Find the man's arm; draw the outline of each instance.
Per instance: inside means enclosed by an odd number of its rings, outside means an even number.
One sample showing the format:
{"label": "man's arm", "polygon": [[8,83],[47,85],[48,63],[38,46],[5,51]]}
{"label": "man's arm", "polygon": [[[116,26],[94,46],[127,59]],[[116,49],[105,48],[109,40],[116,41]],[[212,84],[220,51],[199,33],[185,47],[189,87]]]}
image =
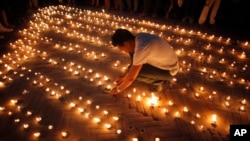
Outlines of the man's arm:
{"label": "man's arm", "polygon": [[142,67],[142,65],[132,65],[127,73],[124,78],[122,82],[122,84],[121,82],[118,86],[117,84],[117,87],[112,89],[110,93],[112,94],[116,94],[124,90],[132,84],[138,75]]}
{"label": "man's arm", "polygon": [[122,76],[118,77],[116,81],[115,82],[116,85],[120,85],[121,84],[128,73],[130,69],[133,64],[133,57],[134,53],[129,53],[130,61],[130,63],[125,72]]}

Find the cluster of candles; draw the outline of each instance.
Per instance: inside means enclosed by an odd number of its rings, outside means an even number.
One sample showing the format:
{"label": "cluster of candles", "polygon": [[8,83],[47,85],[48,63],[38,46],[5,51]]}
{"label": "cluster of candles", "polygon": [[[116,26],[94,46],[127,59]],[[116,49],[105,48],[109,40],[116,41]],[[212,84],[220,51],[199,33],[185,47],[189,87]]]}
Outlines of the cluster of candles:
{"label": "cluster of candles", "polygon": [[[115,126],[119,119],[119,117],[111,114],[108,110],[102,110],[101,106],[96,104],[95,109],[95,110],[103,113],[102,116],[99,113],[100,117],[94,116],[94,111],[87,108],[92,104],[92,100],[86,100],[85,103],[85,107],[77,106],[76,103],[72,102],[68,105],[71,109],[73,108],[77,110],[80,115],[83,115],[85,119],[92,121],[98,125],[96,126],[100,126],[106,129],[110,130],[113,128],[115,129],[117,134],[121,134],[123,131]],[[27,110],[24,114],[25,118],[23,119],[16,117],[13,122],[16,123],[21,123],[22,128],[25,130],[37,126],[37,122],[38,123],[42,121],[42,116],[35,116],[31,110]],[[4,107],[0,106],[0,112],[8,111],[7,112],[7,113],[10,117],[14,112],[19,112],[23,109],[26,108],[21,105],[18,104],[18,100],[16,99],[10,99],[8,106]],[[62,138],[66,138],[69,136],[69,132],[70,131],[66,130],[65,131],[61,131],[61,136]],[[38,131],[33,131],[33,137],[37,138],[41,136],[42,133]],[[48,130],[53,130],[54,128],[53,124],[49,124],[47,127]],[[27,117],[33,118],[31,120],[34,118],[35,123],[31,121],[26,121]],[[79,97],[78,100],[82,102],[82,97]],[[28,92],[26,89],[23,93],[27,94]],[[111,120],[107,119],[111,117],[112,118]],[[93,111],[92,113],[89,111]]]}
{"label": "cluster of candles", "polygon": [[[187,75],[193,70],[197,70],[203,79],[203,86],[198,86],[195,90],[194,95],[195,99],[200,99],[209,92],[209,100],[218,95],[217,89],[211,90],[205,87],[207,81],[219,81],[227,84],[231,87],[236,84],[242,86],[249,92],[250,83],[242,76],[237,73],[249,71],[247,51],[249,51],[249,42],[239,42],[238,46],[229,50],[225,48],[231,45],[231,38],[226,39],[205,33],[197,32],[193,30],[187,30],[178,26],[174,27],[170,25],[156,23],[148,21],[122,17],[109,14],[104,11],[100,12],[94,12],[87,10],[82,10],[75,8],[63,6],[52,6],[39,9],[38,13],[34,14],[34,18],[30,23],[29,29],[24,29],[19,33],[24,37],[9,45],[14,51],[4,54],[0,59],[0,64],[3,64],[0,71],[1,80],[0,81],[0,90],[5,88],[5,84],[11,84],[12,80],[18,77],[24,78],[32,83],[32,86],[36,86],[44,88],[46,93],[59,99],[63,95],[71,94],[71,90],[62,84],[56,83],[54,79],[47,77],[44,73],[34,71],[30,68],[24,65],[27,61],[40,61],[49,63],[52,67],[59,68],[67,75],[69,73],[74,77],[79,78],[83,78],[96,85],[109,90],[114,86],[111,80],[114,79],[110,76],[113,72],[117,73],[124,72],[128,65],[125,60],[116,59],[114,60],[110,57],[115,53],[124,57],[124,54],[118,52],[115,48],[111,48],[107,38],[109,37],[116,28],[124,27],[134,32],[147,32],[159,35],[171,43],[176,44],[176,52],[180,59],[180,74]],[[162,111],[163,115],[172,115],[175,117],[185,119],[185,114],[190,112],[192,105],[176,106],[173,100],[160,99],[158,94],[144,91],[133,88],[132,92],[127,94],[127,98],[129,102],[135,102],[140,105],[147,107],[154,111]],[[117,134],[122,134],[122,129],[114,127],[114,123],[119,121],[119,117],[115,115],[110,115],[110,111],[103,109],[103,117],[94,116],[86,107],[82,107],[74,102],[70,102],[69,107],[77,110],[87,120],[89,120],[111,131],[115,129]],[[204,114],[196,113],[190,123],[204,129],[204,125],[206,120],[201,118],[211,116]],[[209,42],[209,43],[197,50],[190,47],[196,42],[190,35],[197,37],[204,42]],[[236,101],[240,100],[239,109],[240,112],[246,112],[248,107],[246,98],[239,97]],[[83,60],[82,64],[67,56],[59,57],[52,53],[54,50],[65,53]],[[68,38],[69,41],[61,42],[55,42],[58,40],[49,34],[49,32],[53,32],[60,36]],[[104,72],[97,66],[103,62],[109,64],[108,68],[112,72]],[[208,124],[218,124],[218,115],[213,113]],[[230,96],[226,96],[224,105],[228,108],[232,107],[231,104],[233,100]],[[210,68],[212,63],[217,63],[229,70],[219,71],[216,67]],[[16,105],[19,110],[23,107],[17,104],[18,99],[11,99],[11,104]],[[6,106],[0,106],[0,112],[7,111],[10,116],[13,113],[7,110]],[[61,131],[61,137],[66,138],[69,136],[69,131]],[[113,119],[113,123],[103,120],[107,115]],[[182,86],[181,93],[188,93],[188,88]],[[41,136],[40,131],[35,131],[33,135],[37,137]],[[22,123],[24,129],[29,128],[29,123]],[[172,83],[178,87],[177,78],[174,78]],[[79,41],[79,44],[70,43],[71,39]],[[221,45],[219,49],[211,44],[210,42]],[[43,119],[40,115],[35,118],[38,122]],[[88,99],[86,101],[87,105],[91,105],[92,101]],[[100,111],[100,105],[96,105],[94,109]],[[54,129],[52,124],[47,127],[50,130]],[[14,122],[21,122],[21,119],[16,118]],[[132,137],[133,141],[140,140],[136,137]],[[79,97],[78,101],[84,101],[83,97]],[[28,111],[26,115],[32,115],[32,111]],[[154,141],[160,141],[160,137],[156,137]],[[24,77],[26,74],[32,74],[32,76]],[[167,35],[170,34],[179,35],[175,36]],[[232,56],[226,57],[228,53]],[[140,95],[138,91],[143,91]],[[86,65],[88,64],[96,64],[94,65]],[[196,122],[200,122],[199,126]],[[44,37],[45,32],[47,36]],[[181,116],[183,112],[184,116]]]}
{"label": "cluster of candles", "polygon": [[[164,116],[172,116],[177,118],[181,118],[185,119],[185,116],[187,116],[194,113],[189,108],[193,106],[189,106],[185,105],[183,106],[179,105],[172,100],[171,99],[167,99],[161,98],[158,96],[159,94],[142,92],[143,93],[139,94],[141,90],[137,90],[136,88],[133,88],[132,91],[127,94],[127,98],[129,102],[129,105],[133,105],[134,101],[135,102],[139,105],[135,104],[135,108],[137,106],[142,106],[142,108],[137,112],[142,112],[140,113],[146,112],[149,116],[150,114],[154,116],[152,111],[154,111],[157,113],[161,113],[163,117]],[[218,115],[213,113],[211,115],[205,113],[203,114],[199,113],[195,113],[192,117],[194,118],[190,120],[190,124],[195,125],[201,130],[205,129],[205,125],[214,124],[212,125],[217,125],[218,121],[217,117]],[[203,121],[202,123],[202,117],[208,117],[210,116],[212,116],[211,117],[208,122],[204,123]],[[200,87],[201,91],[205,88]]]}

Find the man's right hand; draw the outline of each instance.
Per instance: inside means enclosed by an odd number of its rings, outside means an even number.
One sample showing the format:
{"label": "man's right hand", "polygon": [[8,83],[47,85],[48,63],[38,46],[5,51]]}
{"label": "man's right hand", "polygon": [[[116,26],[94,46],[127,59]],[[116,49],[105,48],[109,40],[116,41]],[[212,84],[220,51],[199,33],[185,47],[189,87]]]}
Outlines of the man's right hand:
{"label": "man's right hand", "polygon": [[117,85],[119,85],[123,82],[124,76],[119,76],[115,81],[114,83]]}

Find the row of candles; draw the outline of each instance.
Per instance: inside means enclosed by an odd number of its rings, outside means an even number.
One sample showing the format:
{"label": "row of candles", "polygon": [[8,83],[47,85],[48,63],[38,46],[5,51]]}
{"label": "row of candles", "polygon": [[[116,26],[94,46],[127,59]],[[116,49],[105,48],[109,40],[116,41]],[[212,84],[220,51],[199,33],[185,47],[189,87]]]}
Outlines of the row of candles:
{"label": "row of candles", "polygon": [[[223,40],[227,44],[231,42],[231,39],[229,38],[225,39],[221,36],[217,37],[214,35],[209,35],[206,33],[204,33],[204,34],[199,31],[197,32],[193,30],[191,30],[189,31],[184,28],[179,27],[181,26],[174,27],[171,25],[167,25],[166,23],[162,24],[156,23],[155,22],[138,19],[130,18],[119,16],[110,15],[106,13],[105,13],[104,9],[102,12],[93,12],[88,10],[84,10],[82,13],[81,11],[79,15],[76,14],[75,17],[84,17],[84,19],[80,18],[80,19],[85,21],[86,20],[91,24],[93,24],[92,18],[90,17],[94,17],[95,23],[99,24],[99,22],[105,26],[105,25],[109,25],[113,26],[115,25],[119,25],[119,23],[122,23],[123,25],[117,27],[121,27],[124,26],[124,27],[129,29],[134,30],[137,32],[143,31],[148,32],[150,32],[148,29],[147,31],[148,28],[155,29],[151,31],[153,33],[155,32],[155,30],[159,30],[161,31],[168,30],[174,32],[176,33],[174,34],[179,34],[183,35],[187,34],[188,36],[193,35],[197,35],[201,37],[201,38],[205,38],[209,40],[213,40],[217,38],[217,42],[222,43]],[[242,46],[243,47],[249,47],[249,45],[248,41],[244,41],[246,42],[242,42],[238,44]],[[137,25],[141,25],[140,29],[139,27],[138,29]],[[130,26],[130,25],[135,25],[131,27]],[[113,21],[108,21],[111,19]],[[107,22],[107,24],[104,23]],[[102,19],[107,19],[105,20]]]}
{"label": "row of candles", "polygon": [[[187,35],[189,36],[195,34],[201,36],[201,40],[207,36],[208,36],[207,39],[211,41],[215,39],[215,35],[211,35],[207,35],[207,33],[202,34],[200,31],[196,32],[192,30],[191,31],[187,31],[187,30],[178,26],[175,28],[170,25],[168,26],[165,24],[160,24],[148,21],[135,19],[133,17],[132,19],[119,16],[112,16],[106,13],[104,12],[106,11],[100,12],[94,12],[87,10],[82,11],[78,9],[74,8],[70,9],[71,12],[69,13],[65,11],[61,11],[61,10],[66,8],[62,6],[61,8],[56,7],[52,7],[52,6],[47,9],[46,9],[39,14],[35,15],[37,19],[41,18],[47,22],[50,23],[54,23],[61,24],[65,21],[61,18],[54,18],[52,17],[56,15],[65,16],[64,18],[69,20],[74,19],[76,22],[77,20],[81,22],[77,22],[73,23],[72,22],[71,20],[69,24],[73,27],[79,28],[86,25],[81,24],[82,22],[87,23],[89,23],[83,28],[91,31],[100,31],[99,34],[105,31],[105,33],[109,33],[109,29],[105,29],[104,27],[107,26],[111,26],[115,28],[118,28],[124,26],[124,27],[137,32],[143,31],[146,32],[151,32],[156,34],[155,31],[157,30],[161,31],[164,30],[168,30],[174,32],[175,32],[175,34]],[[244,47],[244,49],[249,46],[249,44],[247,40],[246,42],[239,43]],[[217,38],[220,44],[224,40],[221,36]],[[137,25],[142,25],[147,26],[149,27],[145,28],[144,27],[138,28]],[[231,38],[226,39],[227,44],[231,42]],[[150,28],[155,29],[151,31],[150,31],[146,28]],[[96,27],[100,26],[103,28],[98,28]],[[131,28],[131,25],[135,25],[133,26]],[[76,25],[74,24],[77,23]],[[91,26],[88,25],[90,24]]]}
{"label": "row of candles", "polygon": [[[59,6],[60,7],[49,7],[42,10],[40,14],[36,15],[36,22],[31,22],[31,29],[24,29],[21,33],[26,36],[23,40],[19,40],[13,44],[11,44],[12,48],[19,49],[12,54],[3,55],[1,60],[1,64],[6,64],[3,66],[7,69],[0,72],[4,81],[13,79],[4,74],[7,74],[9,70],[16,70],[12,67],[18,67],[28,59],[30,60],[37,55],[42,56],[46,60],[52,64],[56,65],[61,64],[65,64],[65,61],[59,63],[52,58],[48,56],[48,54],[32,47],[43,40],[43,38],[38,37],[41,36],[40,32],[46,31],[51,27],[61,33],[65,34],[71,38],[81,38],[83,42],[91,42],[99,46],[103,43],[100,38],[96,37],[86,36],[74,30],[71,34],[67,28],[60,28],[61,24],[64,23],[64,20],[59,18],[55,18],[56,21],[54,26],[48,26],[49,24],[53,25],[54,23],[50,19],[54,17],[49,14],[52,13],[57,14],[64,17],[65,13],[61,11],[67,10],[68,8]],[[71,20],[75,17],[84,17],[84,19],[78,18],[82,22],[89,22],[89,25],[84,28],[85,29],[87,28],[91,30],[99,29],[103,29],[105,35],[108,34],[108,29],[103,27],[112,22],[108,21],[106,25],[104,22],[111,17],[104,12],[99,12],[83,11],[82,15],[73,15],[73,17],[68,14],[66,15],[66,19]],[[101,73],[95,73],[95,76],[89,75],[90,74],[94,74],[92,69],[88,68],[84,68],[76,63],[72,62],[69,64],[61,67],[65,70],[72,72],[77,76],[79,75],[79,68],[83,71],[88,72],[85,78],[89,78],[91,82],[97,78],[102,78]],[[139,28],[137,30],[137,26],[130,27],[128,24],[123,25],[123,21],[129,22],[134,24],[138,21],[133,19],[125,19],[121,17],[117,21],[117,23],[112,23],[119,26],[122,25],[136,31],[151,31],[146,28]],[[77,46],[66,46],[55,44],[54,47],[60,49],[58,50],[63,50],[67,49],[67,52],[82,53],[81,47]],[[154,23],[150,23],[143,21],[138,23],[140,25],[146,25],[150,27],[153,27],[157,30],[173,30],[172,26],[159,25]],[[153,94],[146,98],[147,104],[144,104],[153,107],[158,106],[158,98]],[[99,58],[95,51],[88,51],[83,49],[84,56],[91,57],[95,60]],[[67,24],[71,24],[72,28],[76,29],[80,28],[79,22],[75,23],[71,21]],[[182,40],[184,44],[191,44],[191,40],[184,40],[181,38],[177,38],[176,42],[182,42]],[[186,33],[185,29],[174,28],[174,32],[178,32],[182,35]],[[140,95],[133,99],[138,102],[144,101],[145,96],[140,96]],[[246,99],[243,99],[241,103],[242,105],[240,108],[241,111],[245,111]],[[47,81],[45,84],[39,80],[34,80],[32,84],[47,85]],[[46,90],[52,94],[57,90],[53,86]],[[185,57],[186,52],[184,49],[180,49],[180,55]],[[113,65],[115,68],[119,67],[120,62],[118,59]],[[216,123],[216,116],[217,115],[213,114],[211,123]],[[243,51],[239,58],[246,59],[247,57]],[[102,52],[100,57],[106,59],[106,52]],[[94,17],[98,17],[102,21],[94,23],[90,19],[98,20],[99,19]],[[185,105],[182,111],[187,112],[190,110]],[[49,43],[54,43],[53,39],[44,39]],[[197,51],[192,51],[193,56],[197,56]],[[170,109],[164,108],[162,110],[168,113]],[[227,97],[225,105],[230,105],[228,99]],[[211,40],[215,38],[212,34],[208,39]],[[174,103],[172,101],[168,101],[168,105],[172,105]],[[180,112],[175,112],[175,116],[180,116]],[[62,136],[67,136],[67,132],[62,132]],[[242,69],[247,70],[248,68],[246,64]],[[174,40],[174,37],[168,37],[169,40]],[[205,38],[207,36],[206,34],[201,36],[201,38]],[[230,39],[226,39],[226,43],[230,43]],[[244,42],[244,46],[248,46],[248,42]],[[110,84],[107,84],[108,89],[112,87]],[[235,50],[236,49],[232,50],[232,54],[235,54]],[[103,78],[106,80],[110,79],[105,76]],[[5,82],[1,82],[1,84],[3,87]],[[196,117],[200,117],[200,114],[196,114]],[[200,55],[204,58],[204,53]],[[207,69],[203,69],[203,71],[207,72]],[[19,76],[24,76],[20,72]],[[219,41],[223,40],[220,36]],[[121,71],[125,70],[122,66]],[[99,117],[94,119],[98,121]],[[223,50],[219,52],[223,54]],[[30,69],[26,70],[30,73]],[[127,96],[131,98],[131,94]],[[194,31],[187,34],[194,33]],[[72,102],[70,106],[74,105]],[[92,26],[93,23],[96,26]],[[23,56],[19,55],[23,53]],[[182,67],[186,67],[183,64]],[[51,79],[45,79],[49,81]],[[5,109],[2,106],[1,109]],[[193,119],[191,123],[194,123]],[[136,141],[136,138],[132,139]],[[38,137],[39,133],[36,134]],[[202,34],[198,32],[199,35]],[[27,69],[22,69],[23,71]],[[242,79],[244,83],[246,82]],[[87,15],[85,17],[83,15]],[[99,28],[95,27],[99,26]],[[220,61],[224,61],[224,59]],[[47,19],[44,21],[42,20]],[[68,93],[69,91],[65,92]]]}

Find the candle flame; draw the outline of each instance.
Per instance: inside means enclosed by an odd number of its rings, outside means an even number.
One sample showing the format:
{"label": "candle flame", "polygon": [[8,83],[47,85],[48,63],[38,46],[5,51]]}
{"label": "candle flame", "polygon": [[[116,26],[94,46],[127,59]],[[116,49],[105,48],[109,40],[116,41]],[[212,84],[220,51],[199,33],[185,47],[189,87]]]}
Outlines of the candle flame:
{"label": "candle flame", "polygon": [[216,124],[217,120],[217,116],[218,115],[214,114],[212,116],[212,124]]}
{"label": "candle flame", "polygon": [[151,93],[151,99],[149,99],[149,104],[152,106],[156,106],[158,103],[158,98],[153,94],[155,93]]}

